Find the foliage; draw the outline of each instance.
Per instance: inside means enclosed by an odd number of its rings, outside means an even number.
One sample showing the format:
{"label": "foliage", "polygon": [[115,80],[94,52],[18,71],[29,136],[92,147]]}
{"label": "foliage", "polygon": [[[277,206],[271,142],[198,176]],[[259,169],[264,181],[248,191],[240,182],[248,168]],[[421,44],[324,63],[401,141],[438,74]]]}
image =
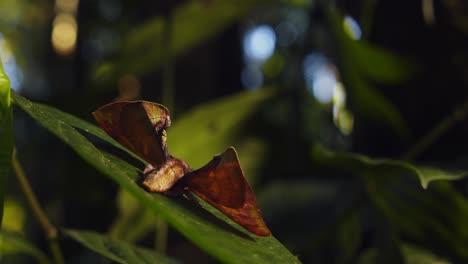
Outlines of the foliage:
{"label": "foliage", "polygon": [[[0,208],[11,196],[21,220],[12,213],[0,220],[17,221],[17,225],[3,225],[0,231],[0,259],[20,263],[33,260],[39,263],[61,262],[52,240],[57,238],[54,232],[38,235],[44,219],[34,217],[40,209],[53,225],[49,230],[59,230],[59,242],[67,260],[85,263],[102,260],[120,263],[186,262],[261,263],[468,263],[468,215],[466,149],[468,106],[466,95],[468,53],[466,49],[467,22],[462,13],[467,5],[458,0],[444,0],[439,6],[424,0],[422,6],[385,1],[365,0],[351,7],[346,1],[274,0],[193,0],[144,2],[118,1],[80,2],[79,11],[65,14],[67,19],[77,22],[78,37],[74,54],[50,56],[51,17],[56,10],[46,1],[7,1],[0,3],[0,55],[5,62],[0,68]],[[116,142],[90,121],[92,111],[114,99],[124,98],[127,86],[134,89],[129,98],[171,103],[172,125],[167,131],[168,148],[171,154],[198,168],[231,145],[237,148],[242,167],[257,196],[264,218],[274,236],[258,237],[243,229],[204,201],[193,202],[185,196],[175,197],[149,193],[139,185],[145,162]],[[320,54],[327,58],[328,69],[334,73],[333,100],[321,103],[307,79],[303,64],[310,54]],[[243,34],[260,25],[269,25],[275,33],[274,53],[265,61],[253,59],[241,53]],[[40,201],[36,206],[18,190],[24,183],[7,180],[14,148]],[[9,88],[15,76],[6,76],[5,58],[16,62],[24,71],[23,91],[16,93]],[[262,85],[253,90],[241,91],[239,78],[252,68],[262,77]],[[360,38],[350,35],[343,23],[348,15],[357,18],[363,32]],[[342,130],[335,118],[341,113],[347,118],[348,130]],[[157,243],[161,237],[168,246],[166,250]],[[436,17],[431,19],[431,8],[437,8]]]}
{"label": "foliage", "polygon": [[10,169],[13,150],[13,137],[12,110],[10,92],[10,82],[8,78],[4,72],[1,60],[0,61],[0,229],[2,224],[3,214],[3,210],[5,193],[7,182],[7,177],[9,173]]}
{"label": "foliage", "polygon": [[[75,150],[81,157],[109,177],[132,195],[145,207],[156,213],[193,242],[223,262],[234,263],[244,263],[252,260],[258,263],[267,263],[271,261],[295,263],[299,261],[273,237],[262,238],[245,232],[219,212],[204,202],[200,201],[200,205],[212,214],[202,218],[199,212],[186,209],[182,204],[158,194],[151,195],[137,185],[136,181],[141,173],[139,169],[113,156],[100,151],[77,130],[77,128],[98,137],[103,134],[94,126],[57,110],[40,104],[35,104],[13,93],[14,102],[46,128]],[[227,225],[218,222],[212,223],[219,217],[230,225]],[[104,135],[101,139],[105,140],[111,144],[117,144]]]}

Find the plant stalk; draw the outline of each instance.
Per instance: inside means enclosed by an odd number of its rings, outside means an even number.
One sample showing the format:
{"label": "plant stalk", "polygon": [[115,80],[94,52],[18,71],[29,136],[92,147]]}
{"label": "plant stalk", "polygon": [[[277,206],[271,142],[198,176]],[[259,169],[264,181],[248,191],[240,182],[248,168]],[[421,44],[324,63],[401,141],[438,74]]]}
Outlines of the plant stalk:
{"label": "plant stalk", "polygon": [[403,156],[403,160],[407,160],[410,161],[414,159],[426,150],[444,134],[451,129],[458,123],[464,120],[468,117],[468,99],[464,104],[459,107],[454,111],[447,117],[440,122],[409,149]]}
{"label": "plant stalk", "polygon": [[54,259],[55,263],[60,264],[64,264],[64,260],[63,255],[58,242],[58,234],[57,229],[53,226],[49,220],[41,207],[35,194],[33,191],[31,186],[26,177],[23,169],[16,155],[16,151],[14,151],[12,161],[12,166],[15,173],[14,173],[25,196],[27,201],[32,209],[34,215],[38,221],[48,241],[51,252]]}

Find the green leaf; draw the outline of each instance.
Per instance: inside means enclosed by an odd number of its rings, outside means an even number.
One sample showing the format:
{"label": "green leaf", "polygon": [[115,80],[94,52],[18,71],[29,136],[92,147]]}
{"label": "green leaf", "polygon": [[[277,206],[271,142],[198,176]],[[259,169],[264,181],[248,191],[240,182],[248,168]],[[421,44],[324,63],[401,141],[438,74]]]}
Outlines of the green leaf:
{"label": "green leaf", "polygon": [[31,256],[36,259],[37,262],[43,264],[47,263],[51,263],[48,257],[28,241],[27,241],[22,234],[14,232],[8,232],[4,230],[0,230],[0,252],[3,252],[0,256],[0,263],[1,261],[1,256],[4,256],[16,254],[25,254]]}
{"label": "green leaf", "polygon": [[63,231],[67,236],[88,248],[105,257],[113,261],[124,264],[129,264],[136,263],[134,264],[157,263],[176,263],[178,262],[166,256],[157,253],[152,250],[137,247],[129,243],[112,239],[100,234],[94,232],[65,229]]}
{"label": "green leaf", "polygon": [[404,244],[400,247],[405,260],[405,263],[410,264],[447,264],[452,263],[446,259],[441,258],[432,253],[432,252],[416,246],[408,244]]}
{"label": "green leaf", "polygon": [[397,83],[409,79],[417,73],[417,69],[415,63],[409,59],[391,52],[381,47],[372,44],[364,40],[358,40],[360,41],[353,40],[348,37],[346,43],[341,44],[346,45],[349,53],[349,60],[351,60],[354,66],[367,78],[383,83]]}
{"label": "green leaf", "polygon": [[430,182],[440,180],[455,180],[463,178],[467,175],[467,171],[447,171],[435,168],[422,166],[416,166],[410,163],[397,160],[383,159],[373,159],[363,155],[352,153],[343,153],[333,152],[317,145],[312,149],[312,159],[316,162],[331,169],[335,169],[338,168],[343,171],[355,174],[370,176],[374,175],[379,176],[388,176],[386,177],[405,175],[419,179],[421,185],[426,190]]}
{"label": "green leaf", "polygon": [[[258,237],[246,231],[226,217],[220,212],[203,201],[200,201],[200,206],[205,209],[200,211],[199,207],[191,204],[186,207],[182,206],[183,201],[172,199],[160,194],[151,194],[142,189],[136,182],[141,172],[136,168],[113,156],[100,151],[93,145],[66,120],[62,120],[51,111],[51,107],[33,103],[18,95],[13,93],[13,99],[20,107],[47,129],[75,150],[82,158],[122,187],[138,200],[143,206],[150,209],[199,247],[222,262],[231,263],[296,263],[300,261],[272,236],[268,237]],[[96,131],[95,126],[74,119],[73,123],[82,130],[91,132]]]}
{"label": "green leaf", "polygon": [[363,40],[352,40],[345,32],[342,25],[343,17],[336,9],[330,8],[328,13],[328,17],[333,31],[339,44],[341,59],[341,71],[345,87],[352,105],[354,111],[367,118],[381,123],[385,123],[397,131],[400,136],[407,137],[409,133],[406,122],[401,115],[397,108],[387,99],[382,94],[378,89],[372,85],[373,82],[384,83],[396,83],[408,79],[415,74],[417,70],[414,62],[409,59],[399,55],[394,54],[384,48],[374,45]]}
{"label": "green leaf", "polygon": [[0,59],[0,230],[2,225],[4,198],[6,189],[7,181],[7,177],[9,173],[11,165],[11,161],[13,152],[13,142],[14,138],[13,134],[11,97],[10,94],[11,93],[10,82],[3,69],[2,63]]}
{"label": "green leaf", "polygon": [[[404,260],[406,264],[447,264],[452,263],[445,259],[439,257],[427,250],[408,244],[401,244],[400,247]],[[370,264],[377,263],[377,251],[375,248],[371,248],[364,251],[364,252],[359,259],[358,264]]]}

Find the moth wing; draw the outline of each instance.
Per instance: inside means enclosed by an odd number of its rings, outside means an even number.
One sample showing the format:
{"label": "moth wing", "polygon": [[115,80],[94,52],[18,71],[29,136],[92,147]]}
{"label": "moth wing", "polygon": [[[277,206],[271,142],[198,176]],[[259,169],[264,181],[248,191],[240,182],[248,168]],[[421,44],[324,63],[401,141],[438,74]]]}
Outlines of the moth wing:
{"label": "moth wing", "polygon": [[249,231],[260,236],[267,236],[271,234],[263,219],[254,194],[243,173],[235,149],[230,147],[223,153],[215,157],[205,166],[186,175],[184,180],[189,190],[222,212],[234,221]]}
{"label": "moth wing", "polygon": [[163,106],[158,104],[145,101],[125,101],[111,103],[104,106],[93,112],[93,116],[102,129],[113,138],[120,143],[146,161],[156,167],[160,167],[167,159],[167,152],[165,144],[165,134],[164,129],[170,125],[170,120],[169,111]]}

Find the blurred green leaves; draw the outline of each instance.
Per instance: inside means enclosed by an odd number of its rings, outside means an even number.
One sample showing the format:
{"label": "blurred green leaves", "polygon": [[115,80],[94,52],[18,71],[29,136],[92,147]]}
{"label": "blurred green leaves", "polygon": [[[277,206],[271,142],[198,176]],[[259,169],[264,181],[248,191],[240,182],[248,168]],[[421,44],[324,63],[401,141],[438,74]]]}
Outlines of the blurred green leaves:
{"label": "blurred green leaves", "polygon": [[[215,1],[187,1],[180,5],[176,6],[172,13],[171,52],[174,57],[179,57],[199,45],[206,42],[232,25],[253,10],[260,7],[264,4],[270,4],[274,2],[297,6],[304,6],[308,5],[310,1],[306,0],[277,0],[273,1],[261,0],[245,0],[241,1],[229,0]],[[157,69],[163,62],[165,36],[164,31],[166,20],[164,16],[157,16],[141,24],[134,27],[123,37],[124,41],[120,54],[120,58],[115,62],[105,62],[99,65],[96,71],[97,75],[97,79],[107,79],[123,73],[128,73],[143,74]]]}
{"label": "blurred green leaves", "polygon": [[[127,191],[146,208],[151,210],[194,243],[209,254],[223,262],[230,263],[245,263],[249,262],[262,263],[280,262],[285,263],[299,263],[298,259],[293,255],[273,237],[258,237],[247,232],[230,220],[217,210],[202,201],[199,204],[206,210],[201,210],[195,206],[183,206],[185,200],[181,199],[177,200],[168,198],[160,194],[150,194],[137,185],[136,181],[141,172],[135,167],[109,154],[100,151],[79,132],[75,128],[72,124],[81,130],[92,133],[98,130],[95,126],[68,116],[69,120],[62,119],[56,114],[59,110],[49,111],[52,108],[33,103],[18,95],[13,93],[14,102],[33,118],[77,152],[82,158],[101,172],[109,177]],[[93,134],[99,137],[100,133]],[[101,139],[108,140],[107,136]]]}
{"label": "blurred green leaves", "polygon": [[8,77],[4,72],[1,60],[0,61],[0,229],[3,217],[3,212],[4,198],[6,189],[7,179],[10,170],[13,151],[13,142],[14,138],[13,133],[13,122],[11,101],[10,92],[11,94],[10,82]]}
{"label": "blurred green leaves", "polygon": [[467,176],[468,172],[464,171],[460,171],[456,172],[446,171],[435,168],[420,166],[416,166],[410,163],[396,160],[382,159],[373,159],[363,155],[352,153],[341,153],[329,151],[318,145],[312,149],[312,159],[319,164],[330,169],[337,169],[346,172],[367,177],[371,177],[375,176],[380,177],[395,177],[406,176],[419,179],[421,186],[425,189],[427,188],[430,182],[440,180],[456,180]]}
{"label": "blurred green leaves", "polygon": [[409,59],[392,53],[387,50],[372,44],[364,40],[353,40],[345,32],[342,26],[342,16],[334,9],[329,9],[328,15],[330,23],[340,49],[341,63],[341,71],[343,75],[343,79],[353,108],[357,113],[362,115],[379,123],[385,124],[393,128],[401,137],[407,137],[409,133],[406,122],[396,107],[377,90],[373,83],[380,83],[385,84],[401,82],[410,78],[416,73],[416,64]]}
{"label": "blurred green leaves", "polygon": [[43,253],[28,241],[24,237],[22,234],[15,232],[9,232],[4,230],[0,230],[0,261],[5,260],[1,258],[5,258],[9,255],[14,255],[21,254],[28,255],[34,258],[36,262],[42,264],[51,263],[50,259]]}
{"label": "blurred green leaves", "polygon": [[122,241],[114,240],[94,232],[65,229],[63,230],[64,234],[86,247],[107,258],[118,263],[127,264],[163,263],[177,263],[177,262],[164,255],[158,254],[151,250],[137,247],[131,244]]}

